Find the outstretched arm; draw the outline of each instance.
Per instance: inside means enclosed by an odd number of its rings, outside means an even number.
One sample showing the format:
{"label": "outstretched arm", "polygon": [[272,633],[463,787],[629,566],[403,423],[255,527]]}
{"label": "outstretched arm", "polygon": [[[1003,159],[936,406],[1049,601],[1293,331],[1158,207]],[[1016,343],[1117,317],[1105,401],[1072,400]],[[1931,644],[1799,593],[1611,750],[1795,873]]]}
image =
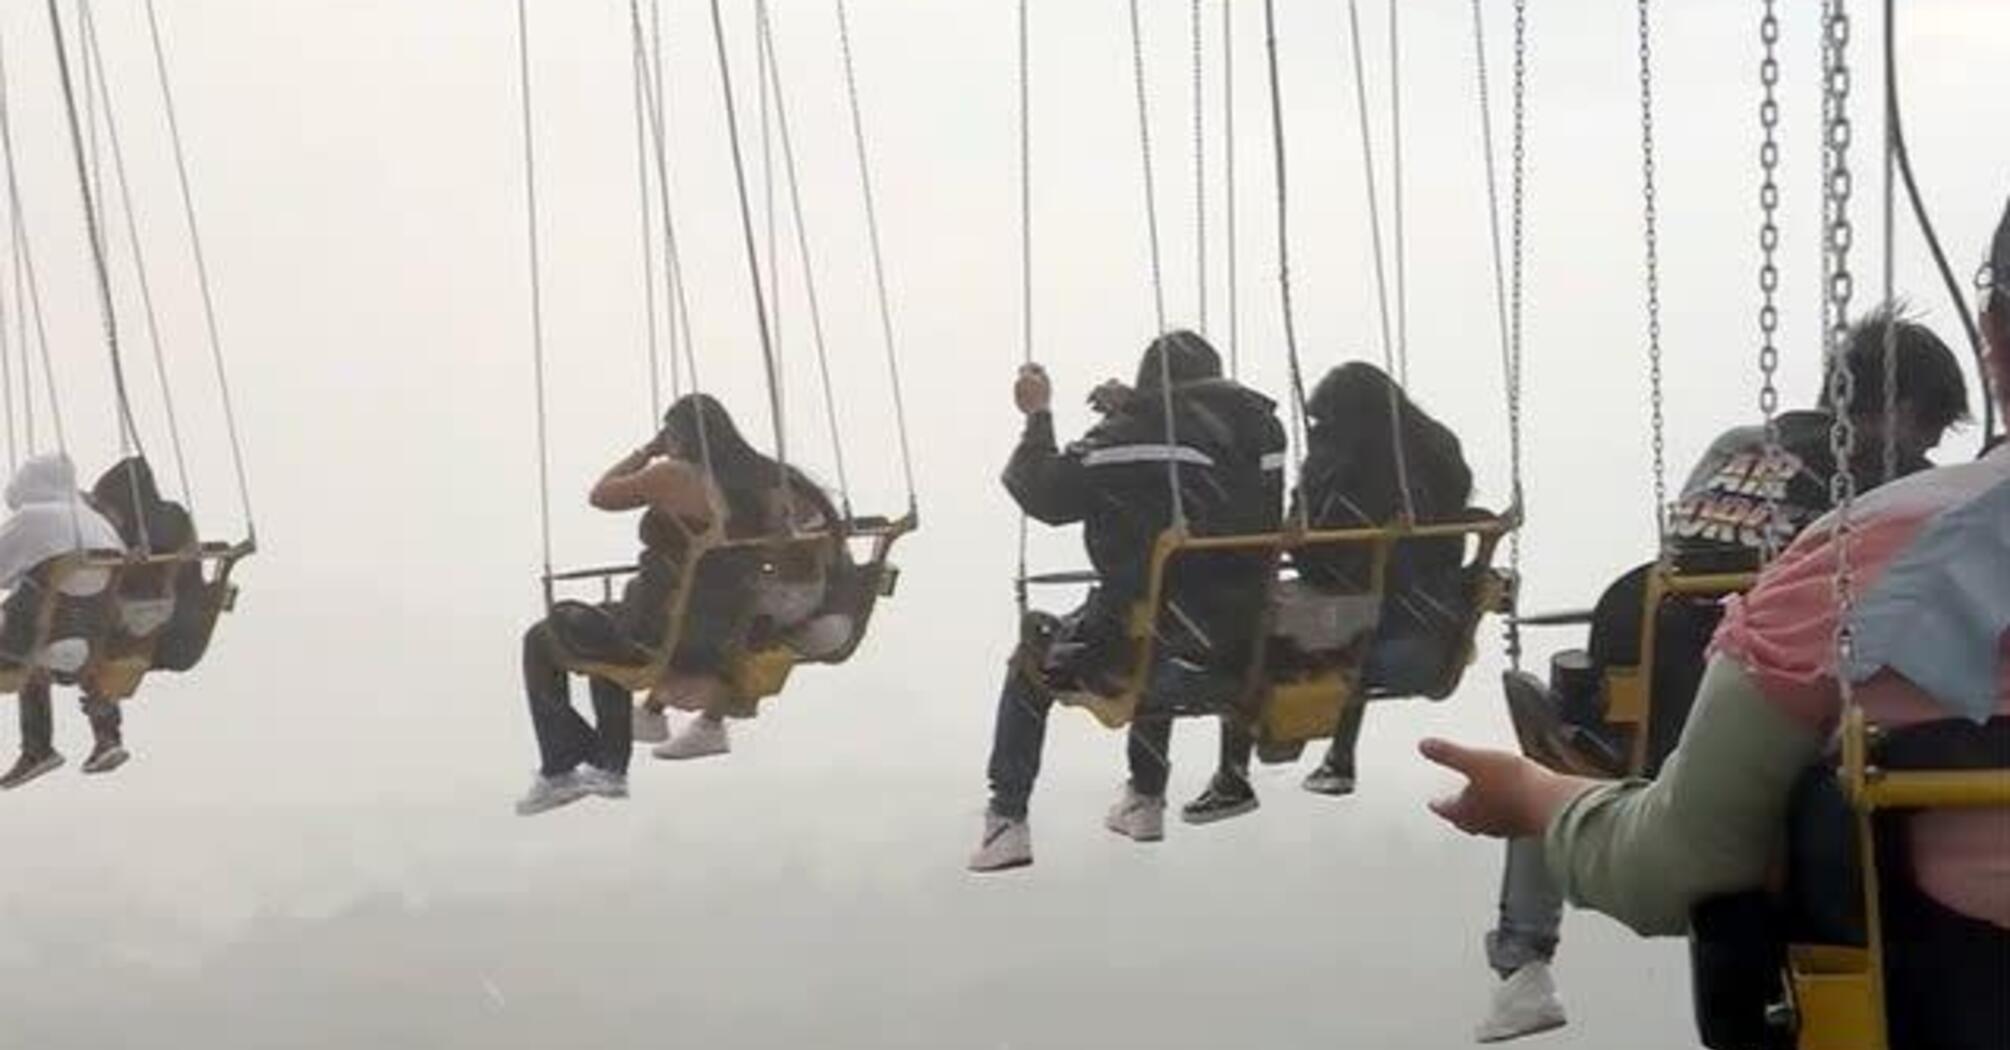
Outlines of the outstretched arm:
{"label": "outstretched arm", "polygon": [[1470,782],[1458,796],[1432,804],[1437,813],[1468,832],[1506,837],[1543,834],[1550,870],[1571,901],[1614,917],[1643,935],[1675,935],[1686,931],[1690,907],[1706,897],[1761,885],[1775,855],[1794,781],[1819,756],[1822,740],[1762,695],[1748,674],[1736,662],[1720,657],[1710,664],[1679,746],[1654,781],[1603,782],[1558,775],[1514,754],[1466,749],[1439,739],[1424,742],[1425,756],[1467,775]]}

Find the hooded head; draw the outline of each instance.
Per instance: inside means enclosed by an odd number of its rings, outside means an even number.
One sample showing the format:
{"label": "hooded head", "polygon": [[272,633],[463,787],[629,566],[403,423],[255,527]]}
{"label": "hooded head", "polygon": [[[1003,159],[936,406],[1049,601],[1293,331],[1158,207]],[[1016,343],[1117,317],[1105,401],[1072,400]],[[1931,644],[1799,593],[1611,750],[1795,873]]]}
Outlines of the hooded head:
{"label": "hooded head", "polygon": [[1220,378],[1222,370],[1219,354],[1207,341],[1192,331],[1181,329],[1163,334],[1153,342],[1142,357],[1134,386],[1139,390],[1160,388],[1162,382],[1168,375],[1175,386],[1204,380]]}
{"label": "hooded head", "polygon": [[71,502],[77,495],[75,466],[65,453],[31,456],[22,464],[7,487],[5,497],[9,510],[19,511],[28,505]]}
{"label": "hooded head", "polygon": [[[90,492],[90,501],[117,524],[123,533],[134,532],[139,521],[155,513],[164,502],[149,464],[143,457],[134,456],[120,461],[104,473],[96,482]],[[128,542],[138,542],[134,534],[128,536]]]}

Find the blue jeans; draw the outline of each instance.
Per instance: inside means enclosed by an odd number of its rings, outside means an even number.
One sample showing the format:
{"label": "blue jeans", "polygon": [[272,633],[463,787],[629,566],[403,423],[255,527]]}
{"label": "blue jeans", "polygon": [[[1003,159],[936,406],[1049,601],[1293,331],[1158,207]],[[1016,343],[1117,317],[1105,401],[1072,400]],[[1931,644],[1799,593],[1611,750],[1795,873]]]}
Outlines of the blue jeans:
{"label": "blue jeans", "polygon": [[[988,771],[991,794],[990,810],[995,816],[1024,820],[1040,767],[1048,718],[1054,702],[1053,693],[1034,680],[1014,661],[1008,668],[998,701]],[[1172,726],[1170,717],[1144,718],[1133,723],[1128,734],[1127,749],[1131,787],[1141,794],[1156,797],[1164,795],[1169,769],[1168,755]]]}
{"label": "blue jeans", "polygon": [[1559,941],[1564,901],[1547,868],[1542,838],[1520,838],[1507,843],[1497,926],[1487,934],[1486,947],[1489,965],[1503,978],[1531,963],[1552,961]]}

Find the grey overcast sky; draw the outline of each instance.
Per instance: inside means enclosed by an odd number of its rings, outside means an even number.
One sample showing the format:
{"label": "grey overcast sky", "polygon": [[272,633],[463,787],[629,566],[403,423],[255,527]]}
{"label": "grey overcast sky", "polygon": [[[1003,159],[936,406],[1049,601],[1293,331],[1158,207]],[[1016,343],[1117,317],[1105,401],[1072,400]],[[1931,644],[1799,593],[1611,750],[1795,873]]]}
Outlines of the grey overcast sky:
{"label": "grey overcast sky", "polygon": [[[1120,742],[1073,713],[1057,719],[1035,808],[1039,866],[981,883],[959,869],[978,827],[990,709],[1011,638],[1015,513],[994,478],[1016,435],[1008,385],[1019,351],[1015,8],[1009,0],[853,0],[853,28],[919,473],[924,529],[900,551],[906,578],[853,663],[806,673],[737,734],[733,758],[681,769],[638,758],[633,798],[523,822],[509,811],[534,762],[517,671],[518,632],[538,611],[538,500],[512,4],[504,0],[166,0],[160,4],[246,442],[261,552],[241,573],[245,594],[199,674],[154,680],[129,712],[136,762],[106,781],[75,774],[87,738],[66,696],[58,732],[73,766],[0,801],[0,1047],[832,1047],[1461,1047],[1489,989],[1479,939],[1492,918],[1498,851],[1437,826],[1422,803],[1445,784],[1410,749],[1425,732],[1507,743],[1495,627],[1456,698],[1371,713],[1361,795],[1338,803],[1302,795],[1293,769],[1263,771],[1261,813],[1140,849],[1099,828],[1120,773]],[[1528,605],[1579,605],[1652,547],[1634,7],[1617,1],[1531,0],[1527,319]],[[647,434],[649,411],[626,4],[617,0],[531,0],[546,260],[555,545],[565,565],[627,557],[631,527],[584,506],[593,473]],[[1756,416],[1757,3],[1660,3],[1655,48],[1669,465],[1678,474],[1718,430]],[[1127,371],[1153,329],[1125,6],[1115,0],[1033,0],[1035,353],[1054,370],[1067,429],[1091,383]],[[1469,7],[1456,0],[1402,2],[1410,361],[1416,396],[1462,433],[1487,502],[1509,491]],[[860,509],[897,509],[902,497],[830,2],[777,0],[776,29],[854,491]],[[1380,353],[1344,5],[1279,0],[1301,344],[1309,370]],[[1964,285],[2010,186],[2003,58],[2010,7],[1995,0],[1913,0],[1900,6],[1907,129],[1925,191]],[[761,435],[768,426],[705,5],[662,0],[676,202],[702,377]],[[97,0],[97,18],[203,527],[218,536],[241,530],[138,0]],[[88,471],[115,453],[107,376],[42,4],[0,8],[30,235],[35,239],[68,443]],[[1559,969],[1573,1021],[1552,1047],[1691,1046],[1681,945],[1640,943],[1603,918],[1573,915]],[[1784,400],[1811,400],[1817,365],[1815,4],[1783,4]],[[1239,350],[1248,382],[1283,388],[1259,3],[1235,0]],[[1142,3],[1170,314],[1198,321],[1187,4]],[[1870,5],[1854,3],[1858,298],[1877,295],[1879,91]],[[782,255],[789,433],[804,464],[832,480],[795,253]],[[1225,336],[1220,0],[1206,0],[1211,329]],[[121,229],[118,288],[142,427],[158,459],[166,429]],[[1897,289],[1953,344],[1959,327],[1909,220],[1897,240]],[[1388,164],[1386,5],[1362,4],[1378,161]],[[1213,757],[1213,727],[1192,725],[1176,741],[1175,796],[1198,791]],[[1485,0],[1496,101],[1505,106],[1510,4]],[[731,47],[752,124],[750,2],[730,0]],[[1038,565],[1073,565],[1072,535],[1036,536]]]}

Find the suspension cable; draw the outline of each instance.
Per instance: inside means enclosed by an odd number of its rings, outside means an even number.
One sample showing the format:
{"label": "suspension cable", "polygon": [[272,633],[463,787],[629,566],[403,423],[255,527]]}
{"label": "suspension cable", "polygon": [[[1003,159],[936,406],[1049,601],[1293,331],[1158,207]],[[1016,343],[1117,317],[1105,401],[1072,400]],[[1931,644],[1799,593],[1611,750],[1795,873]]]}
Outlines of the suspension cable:
{"label": "suspension cable", "polygon": [[[1512,503],[1519,508],[1522,498],[1521,365],[1515,331],[1509,319],[1509,297],[1506,287],[1508,267],[1503,256],[1500,195],[1496,170],[1491,95],[1487,62],[1487,48],[1481,0],[1470,0],[1473,18],[1483,161],[1487,191],[1492,270],[1504,390],[1506,394]],[[1520,670],[1521,642],[1518,618],[1510,617],[1507,624],[1507,653],[1512,667]],[[1514,129],[1516,221],[1519,234],[1521,161],[1521,128],[1518,122]],[[1519,580],[1521,559],[1520,533],[1518,529],[1508,534],[1510,579]],[[1523,86],[1518,80],[1513,87],[1518,106]],[[1517,238],[1515,267],[1518,282],[1520,245]],[[1522,39],[1517,33],[1517,48]]]}
{"label": "suspension cable", "polygon": [[887,281],[877,210],[853,52],[846,0],[835,0],[841,54],[867,224],[877,299],[910,514],[918,507],[912,454]]}
{"label": "suspension cable", "polygon": [[[180,480],[184,504],[192,517],[197,513],[174,395],[166,364],[164,346],[136,216],[123,148],[115,115],[115,108],[89,0],[78,0],[79,24],[85,77],[97,84],[96,96],[112,163],[112,170],[122,210],[156,374],[162,394],[165,419]],[[143,549],[152,552],[144,515],[138,525]],[[139,479],[136,472],[127,471],[136,506],[139,502]]]}
{"label": "suspension cable", "polygon": [[802,277],[821,382],[825,411],[833,453],[842,513],[847,522],[852,516],[851,489],[833,385],[824,326],[801,195],[785,94],[779,72],[780,62],[772,36],[771,22],[766,0],[759,0],[761,30],[769,57],[767,71],[786,179],[786,188],[803,269]]}
{"label": "suspension cable", "polygon": [[152,55],[163,101],[185,221],[195,266],[204,319],[242,510],[245,515],[248,541],[255,546],[257,531],[238,422],[226,368],[223,345],[208,264],[196,212],[184,144],[161,32],[154,0],[144,0]]}
{"label": "suspension cable", "polygon": [[[1896,57],[1896,20],[1885,36],[1886,62],[1891,70],[1886,87],[1886,118],[1891,130],[1891,147],[1910,206],[1936,269],[1953,304],[1953,312],[1962,325],[1970,346],[1979,381],[1986,392],[1988,379],[1987,350],[1962,288],[1948,259],[1928,213],[1912,167],[1904,133]],[[1982,399],[1984,425],[1980,443],[1985,451],[1991,446],[1999,425],[1995,400],[1985,395]]]}
{"label": "suspension cable", "polygon": [[1237,164],[1235,118],[1235,89],[1232,0],[1222,0],[1222,17],[1223,147],[1225,168],[1224,245],[1226,276],[1227,345],[1231,378],[1239,380],[1240,374],[1238,245],[1237,240]]}
{"label": "suspension cable", "polygon": [[[1017,0],[1017,81],[1019,112],[1018,143],[1019,150],[1020,278],[1021,366],[1031,366],[1034,358],[1032,239],[1032,163],[1031,144],[1029,0]],[[1019,519],[1017,543],[1017,567],[1014,583],[1015,602],[1022,620],[1029,607],[1028,565],[1030,518],[1022,509]]]}
{"label": "suspension cable", "polygon": [[1392,227],[1395,313],[1395,343],[1399,382],[1407,389],[1409,385],[1408,355],[1406,237],[1405,222],[1405,175],[1403,137],[1401,51],[1397,0],[1388,0],[1388,32],[1389,36],[1392,188]]}
{"label": "suspension cable", "polygon": [[[643,274],[645,330],[652,427],[660,426],[664,413],[658,328],[656,260],[650,160],[649,134],[645,95],[650,71],[645,50],[637,45],[631,64],[633,75],[633,93]],[[640,0],[630,0],[630,19],[636,34],[641,32]]]}
{"label": "suspension cable", "polygon": [[1762,218],[1759,237],[1761,260],[1759,279],[1761,305],[1758,316],[1761,340],[1759,362],[1761,384],[1758,402],[1765,430],[1764,462],[1767,470],[1765,526],[1762,535],[1762,557],[1769,562],[1777,553],[1784,533],[1780,507],[1780,491],[1770,480],[1771,472],[1782,469],[1786,461],[1778,419],[1779,395],[1777,382],[1779,310],[1777,300],[1780,281],[1777,257],[1781,236],[1778,215],[1780,196],[1777,174],[1780,157],[1778,134],[1780,111],[1777,90],[1781,72],[1777,54],[1780,31],[1776,0],[1765,0],[1760,31],[1763,52],[1759,76],[1764,93],[1759,111],[1763,140],[1760,148],[1761,184],[1759,198]]}
{"label": "suspension cable", "polygon": [[[1823,29],[1828,60],[1823,85],[1828,121],[1824,128],[1825,150],[1829,155],[1828,182],[1823,188],[1830,218],[1824,237],[1824,254],[1831,259],[1827,292],[1833,322],[1828,332],[1829,398],[1835,409],[1830,436],[1830,449],[1836,468],[1831,477],[1831,497],[1835,507],[1831,540],[1836,552],[1836,569],[1833,582],[1838,611],[1835,643],[1839,669],[1853,665],[1855,581],[1850,549],[1854,531],[1851,515],[1857,492],[1855,475],[1854,376],[1847,359],[1850,304],[1855,283],[1848,261],[1854,238],[1849,212],[1854,176],[1849,163],[1852,129],[1848,108],[1852,77],[1847,52],[1851,28],[1845,0],[1829,0]],[[1855,704],[1854,691],[1848,673],[1836,675],[1846,710]]]}
{"label": "suspension cable", "polygon": [[[1881,188],[1881,230],[1882,310],[1884,317],[1882,347],[1883,382],[1882,393],[1882,480],[1887,483],[1898,477],[1898,322],[1895,291],[1895,204],[1896,200],[1895,133],[1892,120],[1884,121],[1884,137],[1882,150],[1883,176]],[[1888,45],[1895,29],[1895,17],[1891,0],[1883,2],[1884,76],[1888,99],[1896,80],[1894,52]],[[1892,111],[1887,100],[1886,116]]]}
{"label": "suspension cable", "polygon": [[1197,306],[1199,330],[1203,336],[1209,335],[1208,289],[1209,269],[1208,261],[1207,182],[1205,123],[1204,37],[1202,0],[1190,0],[1192,118],[1195,188],[1195,226]]}
{"label": "suspension cable", "polygon": [[32,316],[36,348],[39,352],[53,435],[59,452],[67,452],[67,439],[48,336],[38,271],[35,265],[31,238],[26,224],[13,134],[4,46],[0,46],[0,150],[4,150],[13,244],[17,281],[24,285],[27,308],[20,322],[23,384],[24,426],[27,452],[37,452],[38,444],[33,407],[32,371],[26,327]]}
{"label": "suspension cable", "polygon": [[778,383],[772,393],[776,412],[785,418],[787,414],[787,343],[784,330],[783,292],[780,283],[780,254],[777,241],[779,226],[776,198],[776,183],[773,153],[773,101],[767,71],[773,59],[766,27],[768,10],[765,0],[756,0],[754,5],[755,23],[755,64],[761,162],[763,229],[766,268],[767,302],[774,370]]}
{"label": "suspension cable", "polygon": [[1297,512],[1296,526],[1302,529],[1309,524],[1309,508],[1303,496],[1303,480],[1308,428],[1305,388],[1298,344],[1291,281],[1288,209],[1287,147],[1278,54],[1274,0],[1264,0],[1266,55],[1277,221],[1277,256],[1281,314],[1284,330],[1291,395],[1290,402],[1295,452],[1293,505]]}
{"label": "suspension cable", "polygon": [[738,118],[723,20],[718,0],[710,0],[714,39],[745,249],[752,285],[762,360],[766,373],[778,468],[777,491],[782,507],[786,531],[793,533],[795,526],[794,500],[789,481],[786,429],[780,395],[780,378],[777,374],[774,348],[746,177],[745,163],[740,144]]}
{"label": "suspension cable", "polygon": [[10,477],[18,469],[20,458],[17,436],[17,409],[14,392],[12,330],[10,310],[19,305],[18,291],[11,303],[5,296],[5,285],[0,283],[0,403],[4,403],[4,425]]}
{"label": "suspension cable", "polygon": [[[658,198],[657,212],[662,224],[661,237],[665,250],[666,301],[671,305],[673,370],[676,366],[678,342],[682,344],[684,369],[692,394],[703,390],[691,328],[691,311],[684,281],[680,244],[675,225],[667,150],[667,105],[659,48],[653,81],[644,98],[654,152]],[[698,412],[696,426],[702,470],[709,484],[715,481],[706,413]],[[633,46],[639,56],[643,51],[643,34],[638,21],[633,28]]]}
{"label": "suspension cable", "polygon": [[[671,395],[674,400],[684,394],[683,370],[679,355],[679,335],[688,335],[689,319],[681,319],[681,292],[665,287],[664,292],[666,350],[670,366]],[[660,0],[649,0],[649,43],[644,64],[650,69],[655,100],[665,100],[664,62],[662,13]],[[667,166],[659,138],[656,154],[660,166],[657,173],[659,180],[665,177]],[[664,265],[666,285],[671,279],[668,258],[669,250],[666,244]]]}
{"label": "suspension cable", "polygon": [[528,0],[517,0],[519,83],[522,122],[523,156],[529,261],[530,299],[540,501],[540,525],[546,596],[549,603],[553,562],[547,413],[546,398],[542,258],[539,218],[528,13]]}
{"label": "suspension cable", "polygon": [[1354,83],[1362,145],[1362,151],[1374,263],[1382,351],[1386,373],[1393,379],[1387,390],[1392,452],[1398,478],[1403,520],[1414,524],[1416,517],[1401,418],[1401,398],[1397,390],[1403,370],[1397,363],[1392,333],[1388,283],[1385,266],[1369,109],[1367,100],[1365,64],[1363,60],[1357,0],[1348,0],[1349,43],[1354,67]]}
{"label": "suspension cable", "polygon": [[72,152],[96,280],[102,327],[111,363],[116,399],[116,417],[131,448],[144,458],[145,452],[132,412],[120,349],[119,332],[107,258],[85,145],[85,133],[79,118],[76,89],[58,0],[46,0],[64,103],[64,115],[70,131]]}
{"label": "suspension cable", "polygon": [[1651,0],[1637,0],[1638,34],[1638,73],[1641,131],[1646,303],[1651,417],[1651,479],[1654,497],[1654,519],[1659,549],[1665,556],[1668,545],[1668,510],[1665,444],[1665,424],[1657,198],[1653,98]]}
{"label": "suspension cable", "polygon": [[[1146,217],[1150,255],[1152,288],[1157,332],[1162,336],[1168,332],[1162,268],[1149,106],[1146,84],[1144,47],[1138,0],[1129,0],[1128,8]],[[1167,472],[1173,527],[1184,531],[1186,520],[1178,458],[1174,453],[1178,446],[1172,385],[1171,353],[1168,345],[1159,355],[1161,398],[1166,443],[1168,447]]]}

